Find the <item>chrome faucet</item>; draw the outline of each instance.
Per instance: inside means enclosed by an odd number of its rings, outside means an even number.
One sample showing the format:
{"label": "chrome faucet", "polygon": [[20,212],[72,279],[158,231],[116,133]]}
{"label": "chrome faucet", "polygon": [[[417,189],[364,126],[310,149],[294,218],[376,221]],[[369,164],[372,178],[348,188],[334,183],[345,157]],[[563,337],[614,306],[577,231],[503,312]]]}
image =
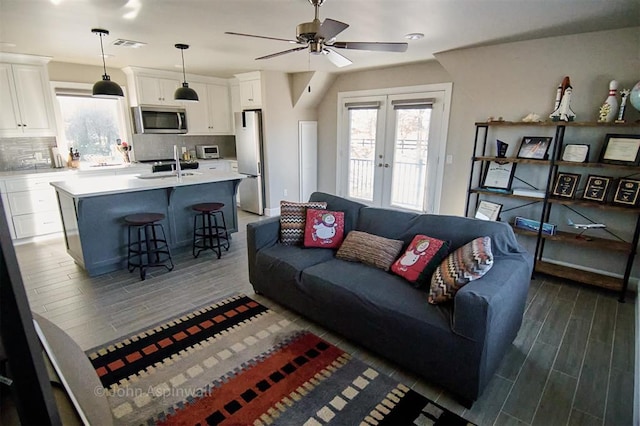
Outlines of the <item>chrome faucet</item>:
{"label": "chrome faucet", "polygon": [[178,149],[176,145],[174,145],[174,158],[176,163],[175,168],[177,178],[180,180],[182,176],[180,161],[180,157],[178,153]]}

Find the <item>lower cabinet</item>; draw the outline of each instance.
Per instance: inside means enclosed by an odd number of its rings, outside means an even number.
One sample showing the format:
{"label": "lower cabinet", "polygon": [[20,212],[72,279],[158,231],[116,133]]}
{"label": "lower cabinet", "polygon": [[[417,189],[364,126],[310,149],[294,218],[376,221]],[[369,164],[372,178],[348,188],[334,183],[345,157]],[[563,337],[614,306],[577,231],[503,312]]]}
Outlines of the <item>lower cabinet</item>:
{"label": "lower cabinet", "polygon": [[63,230],[59,212],[57,211],[53,211],[13,216],[13,223],[17,239],[26,238],[60,232]]}

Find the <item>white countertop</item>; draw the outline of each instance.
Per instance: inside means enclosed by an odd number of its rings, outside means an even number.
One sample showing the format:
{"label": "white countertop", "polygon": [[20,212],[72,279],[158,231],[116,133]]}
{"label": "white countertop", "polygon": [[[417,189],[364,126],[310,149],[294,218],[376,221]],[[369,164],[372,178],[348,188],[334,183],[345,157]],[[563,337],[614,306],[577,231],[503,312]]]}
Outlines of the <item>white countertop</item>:
{"label": "white countertop", "polygon": [[0,178],[20,178],[39,177],[60,176],[61,180],[70,177],[81,176],[85,174],[89,175],[93,172],[108,172],[112,171],[121,174],[125,174],[129,172],[134,173],[140,173],[142,169],[148,168],[151,172],[151,165],[142,163],[133,163],[109,166],[92,166],[87,163],[76,169],[70,168],[49,168],[9,171],[0,172]]}
{"label": "white countertop", "polygon": [[79,198],[149,190],[193,185],[200,184],[220,182],[245,178],[246,176],[231,172],[211,172],[203,173],[196,170],[184,170],[186,175],[178,179],[172,172],[168,172],[138,175],[123,175],[104,177],[91,177],[61,181],[51,183],[55,188],[75,198]]}

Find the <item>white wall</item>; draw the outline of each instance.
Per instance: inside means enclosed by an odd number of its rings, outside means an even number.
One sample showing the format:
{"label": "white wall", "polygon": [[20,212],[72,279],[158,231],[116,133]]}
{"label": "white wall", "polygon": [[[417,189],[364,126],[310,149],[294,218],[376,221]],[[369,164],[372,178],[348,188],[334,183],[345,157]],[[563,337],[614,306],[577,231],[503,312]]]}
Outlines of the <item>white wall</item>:
{"label": "white wall", "polygon": [[[103,67],[59,62],[48,62],[48,72],[51,81],[58,81],[84,83],[88,83],[92,84],[101,80],[104,73]],[[122,86],[126,86],[127,82],[126,76],[122,70],[107,67],[107,72],[111,79]]]}
{"label": "white wall", "polygon": [[276,214],[281,200],[299,201],[298,136],[298,120],[316,120],[316,110],[301,108],[294,108],[292,102],[292,92],[291,75],[280,72],[267,71],[262,73],[263,95],[263,120],[266,186],[266,200],[265,207]]}
{"label": "white wall", "polygon": [[[335,193],[337,97],[337,92],[447,82],[453,82],[453,95],[446,153],[453,155],[453,164],[446,165],[440,213],[462,215],[464,206],[474,132],[474,122],[486,120],[490,116],[501,116],[508,120],[519,120],[530,112],[548,115],[555,99],[556,88],[566,74],[570,76],[573,88],[572,107],[580,121],[595,120],[599,107],[608,93],[608,82],[615,77],[622,87],[630,88],[640,79],[639,68],[640,27],[592,33],[465,49],[436,54],[436,61],[339,75],[318,108],[319,134],[319,190]],[[629,106],[626,116],[628,120],[637,119],[640,114]]]}

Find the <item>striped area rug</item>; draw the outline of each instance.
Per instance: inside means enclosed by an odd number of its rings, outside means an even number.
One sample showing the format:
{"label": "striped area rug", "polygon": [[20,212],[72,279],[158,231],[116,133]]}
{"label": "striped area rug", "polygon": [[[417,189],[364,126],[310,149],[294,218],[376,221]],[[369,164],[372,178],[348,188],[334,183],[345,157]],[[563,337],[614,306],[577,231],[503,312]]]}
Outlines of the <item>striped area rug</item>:
{"label": "striped area rug", "polygon": [[107,395],[116,424],[255,425],[381,425],[443,425],[470,424],[465,420],[315,335],[304,330],[245,295],[235,295],[100,348],[89,350],[87,354],[103,384],[102,392]]}

